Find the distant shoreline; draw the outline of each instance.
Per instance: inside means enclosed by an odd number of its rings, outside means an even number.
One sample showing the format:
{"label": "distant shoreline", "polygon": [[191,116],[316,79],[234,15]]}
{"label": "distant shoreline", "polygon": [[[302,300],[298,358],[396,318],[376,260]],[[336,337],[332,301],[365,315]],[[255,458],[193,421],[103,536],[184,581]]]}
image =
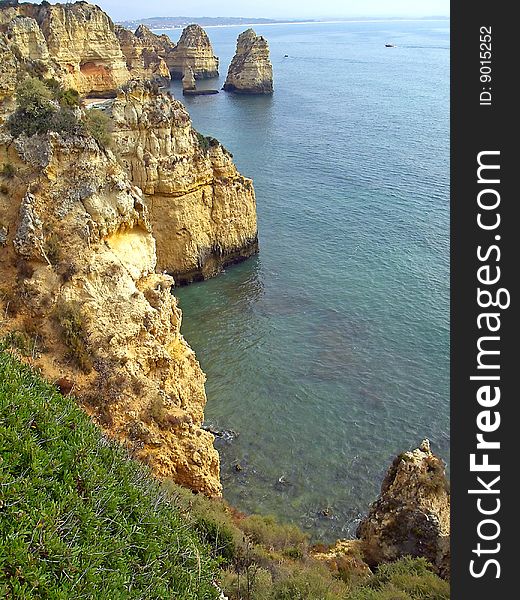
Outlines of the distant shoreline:
{"label": "distant shoreline", "polygon": [[[416,22],[441,22],[450,21],[450,17],[441,17],[428,19],[423,18],[413,19],[363,19],[319,21],[314,20],[310,21],[297,21],[266,23],[252,23],[230,24],[208,25],[200,26],[204,29],[219,28],[271,26],[288,25],[331,24],[348,23],[383,23]],[[171,27],[153,27],[149,29],[152,31],[171,31],[177,29],[182,29],[185,27],[180,25]]]}

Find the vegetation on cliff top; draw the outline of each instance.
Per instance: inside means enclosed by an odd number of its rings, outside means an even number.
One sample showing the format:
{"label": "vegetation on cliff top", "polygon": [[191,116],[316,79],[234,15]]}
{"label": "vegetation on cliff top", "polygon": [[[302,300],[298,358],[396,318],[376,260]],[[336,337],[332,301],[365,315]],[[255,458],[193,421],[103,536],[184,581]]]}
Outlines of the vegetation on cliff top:
{"label": "vegetation on cliff top", "polygon": [[79,109],[80,97],[77,91],[70,88],[66,89],[61,86],[59,82],[53,79],[42,80],[35,77],[28,77],[19,83],[16,89],[16,110],[10,117],[8,121],[9,130],[14,137],[24,134],[30,136],[54,131],[62,134],[79,135],[91,135],[102,146],[106,147],[110,145],[110,119],[103,113],[97,110],[88,110],[83,115]]}

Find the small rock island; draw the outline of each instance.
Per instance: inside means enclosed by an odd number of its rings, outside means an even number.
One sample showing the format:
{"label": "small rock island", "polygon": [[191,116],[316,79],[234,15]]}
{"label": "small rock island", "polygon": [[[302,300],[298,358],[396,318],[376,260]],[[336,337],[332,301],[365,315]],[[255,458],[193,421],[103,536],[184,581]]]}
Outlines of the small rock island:
{"label": "small rock island", "polygon": [[266,38],[257,35],[251,27],[239,35],[235,55],[231,62],[223,89],[229,92],[248,94],[273,94],[273,71],[269,55],[269,48]]}

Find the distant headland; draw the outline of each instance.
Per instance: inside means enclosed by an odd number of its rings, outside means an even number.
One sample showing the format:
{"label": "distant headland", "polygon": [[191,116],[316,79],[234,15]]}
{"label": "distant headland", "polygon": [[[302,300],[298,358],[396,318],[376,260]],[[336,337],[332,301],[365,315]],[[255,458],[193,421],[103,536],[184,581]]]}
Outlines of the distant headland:
{"label": "distant headland", "polygon": [[155,17],[140,19],[121,21],[119,24],[125,27],[133,29],[141,24],[145,25],[151,29],[166,29],[183,28],[190,24],[194,23],[203,27],[220,26],[239,26],[255,24],[255,25],[270,24],[279,24],[288,22],[293,23],[301,23],[310,21],[308,20],[280,20],[264,18],[230,17],[193,17],[180,16],[176,17]]}

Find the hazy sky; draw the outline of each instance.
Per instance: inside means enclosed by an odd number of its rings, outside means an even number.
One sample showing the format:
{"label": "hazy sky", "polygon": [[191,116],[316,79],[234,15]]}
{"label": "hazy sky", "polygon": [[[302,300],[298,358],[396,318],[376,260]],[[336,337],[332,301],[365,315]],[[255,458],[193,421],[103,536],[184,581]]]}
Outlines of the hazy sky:
{"label": "hazy sky", "polygon": [[187,0],[91,0],[102,7],[114,20],[159,16],[233,16],[279,18],[311,18],[369,16],[412,16],[449,15],[449,0]]}

